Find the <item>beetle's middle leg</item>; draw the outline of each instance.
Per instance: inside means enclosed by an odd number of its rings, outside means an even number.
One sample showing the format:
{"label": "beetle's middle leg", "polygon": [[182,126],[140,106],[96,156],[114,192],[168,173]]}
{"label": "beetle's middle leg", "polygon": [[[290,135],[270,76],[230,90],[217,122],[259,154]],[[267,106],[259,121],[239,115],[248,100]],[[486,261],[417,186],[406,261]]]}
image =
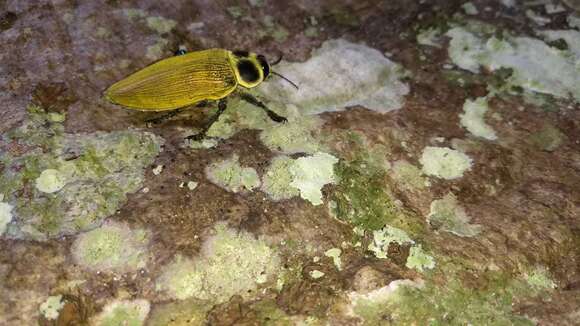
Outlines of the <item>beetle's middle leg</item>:
{"label": "beetle's middle leg", "polygon": [[[157,117],[145,120],[146,123],[154,124],[158,124],[168,120],[179,114],[189,107],[188,105],[188,107],[184,107],[169,111]],[[204,100],[195,104],[195,107],[205,107],[208,105],[208,101]]]}
{"label": "beetle's middle leg", "polygon": [[178,109],[173,110],[166,112],[166,113],[156,117],[145,120],[146,124],[159,124],[174,117],[184,110],[184,108],[180,108]]}
{"label": "beetle's middle leg", "polygon": [[223,98],[219,100],[218,105],[218,111],[212,116],[199,133],[185,137],[189,140],[194,140],[198,141],[203,139],[206,135],[207,132],[215,122],[217,122],[219,118],[227,108],[227,98]]}
{"label": "beetle's middle leg", "polygon": [[268,116],[271,120],[279,123],[283,122],[287,122],[287,118],[284,117],[279,115],[267,107],[267,106],[252,95],[248,93],[240,92],[239,94],[242,100],[243,100],[260,108],[266,112]]}

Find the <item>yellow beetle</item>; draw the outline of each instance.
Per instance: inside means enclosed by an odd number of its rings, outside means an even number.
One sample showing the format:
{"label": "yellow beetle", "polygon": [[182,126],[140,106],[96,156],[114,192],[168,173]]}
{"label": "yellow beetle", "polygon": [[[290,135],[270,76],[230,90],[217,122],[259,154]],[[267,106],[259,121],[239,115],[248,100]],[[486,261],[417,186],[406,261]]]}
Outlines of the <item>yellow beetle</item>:
{"label": "yellow beetle", "polygon": [[[218,111],[200,133],[188,138],[201,139],[226,108],[226,97],[236,90],[239,86],[250,89],[259,85],[272,73],[282,77],[296,87],[296,85],[284,77],[270,70],[270,66],[264,56],[244,51],[230,51],[223,49],[210,49],[188,53],[180,53],[176,56],[158,61],[114,84],[107,89],[104,95],[110,102],[134,109],[145,111],[166,111],[179,109],[198,103],[211,100],[219,100]],[[242,99],[263,109],[274,122],[285,122],[286,118],[278,115],[250,94],[238,91]],[[177,111],[168,115],[174,115]]]}

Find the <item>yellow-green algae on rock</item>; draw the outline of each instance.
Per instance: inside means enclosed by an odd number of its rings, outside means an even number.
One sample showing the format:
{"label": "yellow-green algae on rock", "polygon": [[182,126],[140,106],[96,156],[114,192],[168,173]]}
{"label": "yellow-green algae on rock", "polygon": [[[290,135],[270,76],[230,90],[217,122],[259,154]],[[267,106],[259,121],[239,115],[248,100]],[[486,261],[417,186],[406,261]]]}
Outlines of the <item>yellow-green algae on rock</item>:
{"label": "yellow-green algae on rock", "polygon": [[405,266],[408,268],[418,270],[416,271],[422,272],[433,269],[435,266],[435,262],[434,258],[423,250],[421,245],[415,245],[410,248],[409,254],[407,258]]}
{"label": "yellow-green algae on rock", "polygon": [[56,192],[60,190],[65,186],[66,182],[64,175],[56,169],[47,169],[42,171],[40,175],[36,180],[36,187],[39,191],[47,193],[52,193]]}
{"label": "yellow-green algae on rock", "polygon": [[430,184],[427,178],[422,175],[422,171],[414,165],[404,160],[398,160],[393,163],[391,171],[393,176],[399,183],[410,191],[415,190],[422,190],[429,186]]}
{"label": "yellow-green algae on rock", "polygon": [[114,213],[126,200],[127,194],[137,191],[141,186],[144,176],[144,169],[151,164],[161,149],[164,140],[148,132],[133,130],[71,134],[65,132],[61,119],[54,119],[41,108],[34,106],[29,106],[27,119],[22,126],[8,131],[0,137],[0,159],[3,169],[0,179],[0,192],[3,196],[3,201],[13,206],[11,222],[7,226],[5,236],[15,238],[41,240],[79,233],[99,226],[106,217]]}
{"label": "yellow-green algae on rock", "polygon": [[[209,129],[208,136],[224,139],[229,138],[241,130],[246,129],[252,129],[261,130],[260,139],[264,145],[273,151],[287,154],[302,153],[313,153],[321,149],[321,145],[314,135],[322,124],[322,120],[316,116],[304,115],[299,108],[293,105],[288,105],[272,102],[267,103],[271,109],[284,116],[289,120],[286,123],[282,124],[271,121],[263,111],[252,105],[234,98],[229,102],[227,110],[221,115],[219,120]],[[188,145],[193,148],[205,148],[203,142],[192,142]]]}
{"label": "yellow-green algae on rock", "polygon": [[416,242],[410,238],[407,233],[400,229],[387,225],[380,230],[373,231],[373,241],[368,245],[368,250],[372,252],[377,258],[386,259],[389,246],[391,243],[395,243],[399,245],[410,245]]}
{"label": "yellow-green algae on rock", "polygon": [[268,168],[262,177],[262,185],[261,190],[267,193],[271,199],[276,200],[276,201],[286,199],[299,195],[299,190],[291,185],[294,177],[290,171],[291,166],[294,164],[294,160],[287,156],[278,156],[273,158]]}
{"label": "yellow-green algae on rock", "polygon": [[93,318],[91,325],[100,326],[143,326],[150,310],[150,304],[147,300],[141,299],[137,299],[135,300],[115,300],[108,303],[100,314]]}
{"label": "yellow-green algae on rock", "polygon": [[335,183],[334,166],[339,160],[335,157],[326,153],[316,153],[312,156],[298,158],[290,168],[293,179],[290,185],[300,190],[301,197],[309,201],[314,205],[322,204],[322,194],[321,190],[324,185]]}
{"label": "yellow-green algae on rock", "polygon": [[416,241],[412,240],[406,232],[398,228],[387,225],[380,230],[373,231],[373,238],[372,243],[368,245],[368,250],[372,252],[375,257],[382,259],[388,259],[388,251],[389,247],[392,243],[401,246],[410,246],[410,251],[405,264],[406,268],[414,269],[420,272],[433,269],[436,263],[434,258],[423,250],[421,244],[417,244]]}
{"label": "yellow-green algae on rock", "polygon": [[472,135],[489,140],[496,140],[497,136],[493,128],[485,123],[484,117],[489,108],[488,103],[488,97],[480,97],[474,100],[467,99],[463,107],[464,113],[460,115],[460,122],[461,126],[468,130]]}
{"label": "yellow-green algae on rock", "polygon": [[228,159],[227,159],[216,162],[206,167],[206,175],[211,182],[231,192],[238,192],[246,190],[252,190],[260,186],[261,182],[259,177],[255,169],[250,167],[242,167],[239,162],[239,157],[235,154]]}
{"label": "yellow-green algae on rock", "polygon": [[[13,206],[7,203],[0,201],[0,237],[5,231],[8,223],[10,223],[12,219],[12,212]],[[2,197],[1,194],[0,197]]]}
{"label": "yellow-green algae on rock", "polygon": [[422,170],[425,174],[448,180],[455,179],[462,177],[465,172],[471,169],[472,163],[472,159],[464,153],[460,151],[445,147],[440,147],[426,146],[423,151],[419,162],[422,164]]}
{"label": "yellow-green algae on rock", "polygon": [[207,178],[213,183],[231,192],[238,192],[246,190],[253,190],[261,185],[261,190],[268,194],[273,200],[289,199],[297,194],[314,205],[322,204],[322,194],[321,190],[324,186],[335,182],[334,165],[339,160],[328,153],[316,152],[311,155],[293,159],[288,156],[283,155],[275,157],[260,180],[256,170],[250,167],[242,167],[239,162],[239,157],[235,154],[228,159],[217,161],[207,166],[205,170]]}
{"label": "yellow-green algae on rock", "polygon": [[334,205],[332,212],[336,217],[364,230],[380,230],[388,223],[393,225],[404,224],[417,229],[409,224],[410,220],[405,218],[401,210],[397,207],[385,181],[386,172],[384,167],[376,163],[369,153],[361,152],[352,161],[342,160],[336,164],[335,171],[337,180],[337,187],[333,194]]}
{"label": "yellow-green algae on rock", "polygon": [[150,316],[147,320],[147,325],[154,326],[192,326],[205,325],[207,311],[212,307],[194,299],[190,299],[186,300],[174,301],[153,306]]}
{"label": "yellow-green algae on rock", "polygon": [[194,258],[178,256],[170,263],[164,267],[162,275],[157,279],[157,289],[166,293],[170,298],[181,299],[195,298],[217,302],[227,301],[230,297],[237,294],[246,297],[252,297],[259,285],[274,278],[280,267],[280,259],[276,251],[268,246],[265,241],[258,239],[246,232],[233,230],[220,223],[215,226],[214,234],[204,241],[200,255]]}
{"label": "yellow-green algae on rock", "polygon": [[480,233],[482,228],[480,225],[473,224],[469,224],[470,218],[463,207],[459,205],[457,199],[453,193],[450,193],[441,199],[435,200],[430,204],[430,212],[427,218],[428,223],[436,230],[440,230],[453,233],[458,236],[465,237],[471,237]]}
{"label": "yellow-green algae on rock", "polygon": [[58,318],[60,310],[64,307],[65,303],[63,301],[63,295],[54,295],[56,296],[51,296],[47,298],[45,302],[42,303],[39,309],[40,313],[48,320],[55,320]]}
{"label": "yellow-green algae on rock", "polygon": [[395,280],[385,287],[367,294],[357,293],[350,293],[352,315],[359,317],[363,321],[362,325],[531,325],[535,325],[532,321],[524,316],[520,316],[514,313],[512,305],[516,298],[535,296],[537,292],[521,280],[513,280],[501,274],[489,272],[482,276],[488,286],[482,289],[470,288],[459,281],[450,277],[446,284],[436,284],[430,281]]}
{"label": "yellow-green algae on rock", "polygon": [[126,225],[116,222],[107,222],[100,227],[90,231],[78,235],[72,246],[72,254],[75,262],[84,268],[96,272],[105,271],[128,272],[137,270],[145,267],[147,260],[147,252],[146,247],[149,241],[149,232],[140,229],[132,230]]}

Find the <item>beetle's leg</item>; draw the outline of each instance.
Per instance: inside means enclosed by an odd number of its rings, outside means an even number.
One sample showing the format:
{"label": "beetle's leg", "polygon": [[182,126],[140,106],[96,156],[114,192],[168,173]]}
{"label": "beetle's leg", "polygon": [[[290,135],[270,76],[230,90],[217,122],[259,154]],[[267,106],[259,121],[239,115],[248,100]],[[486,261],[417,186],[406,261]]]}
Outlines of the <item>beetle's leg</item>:
{"label": "beetle's leg", "polygon": [[[189,107],[183,107],[168,112],[157,117],[149,119],[145,121],[146,123],[157,124],[158,124],[167,120],[179,114]],[[206,107],[209,103],[206,99],[195,104],[195,107]]]}
{"label": "beetle's leg", "polygon": [[267,106],[252,95],[248,93],[241,92],[239,93],[241,98],[241,99],[262,109],[266,112],[268,116],[271,120],[279,123],[283,122],[287,122],[287,118],[284,117],[279,115],[273,111],[268,108]]}
{"label": "beetle's leg", "polygon": [[184,110],[186,108],[181,108],[173,110],[172,110],[165,113],[157,117],[145,120],[146,123],[151,124],[158,124],[167,120],[175,116]]}
{"label": "beetle's leg", "polygon": [[199,133],[185,137],[187,138],[185,139],[198,141],[203,139],[206,135],[207,132],[215,122],[217,122],[222,113],[226,110],[227,106],[227,100],[228,99],[224,98],[219,100],[218,105],[218,111],[212,116]]}

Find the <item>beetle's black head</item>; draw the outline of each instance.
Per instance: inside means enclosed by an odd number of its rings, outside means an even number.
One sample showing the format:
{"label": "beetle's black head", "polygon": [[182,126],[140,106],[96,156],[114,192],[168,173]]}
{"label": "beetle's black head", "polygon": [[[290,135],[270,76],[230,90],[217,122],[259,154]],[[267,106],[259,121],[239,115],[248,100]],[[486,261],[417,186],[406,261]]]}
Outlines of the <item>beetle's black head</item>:
{"label": "beetle's black head", "polygon": [[237,50],[232,52],[233,59],[233,63],[237,78],[240,85],[247,88],[251,88],[256,86],[262,82],[270,73],[269,66],[264,56],[249,52],[247,51]]}
{"label": "beetle's black head", "polygon": [[261,66],[263,72],[264,78],[268,77],[270,73],[270,66],[267,61],[264,55],[257,55],[257,59]]}

